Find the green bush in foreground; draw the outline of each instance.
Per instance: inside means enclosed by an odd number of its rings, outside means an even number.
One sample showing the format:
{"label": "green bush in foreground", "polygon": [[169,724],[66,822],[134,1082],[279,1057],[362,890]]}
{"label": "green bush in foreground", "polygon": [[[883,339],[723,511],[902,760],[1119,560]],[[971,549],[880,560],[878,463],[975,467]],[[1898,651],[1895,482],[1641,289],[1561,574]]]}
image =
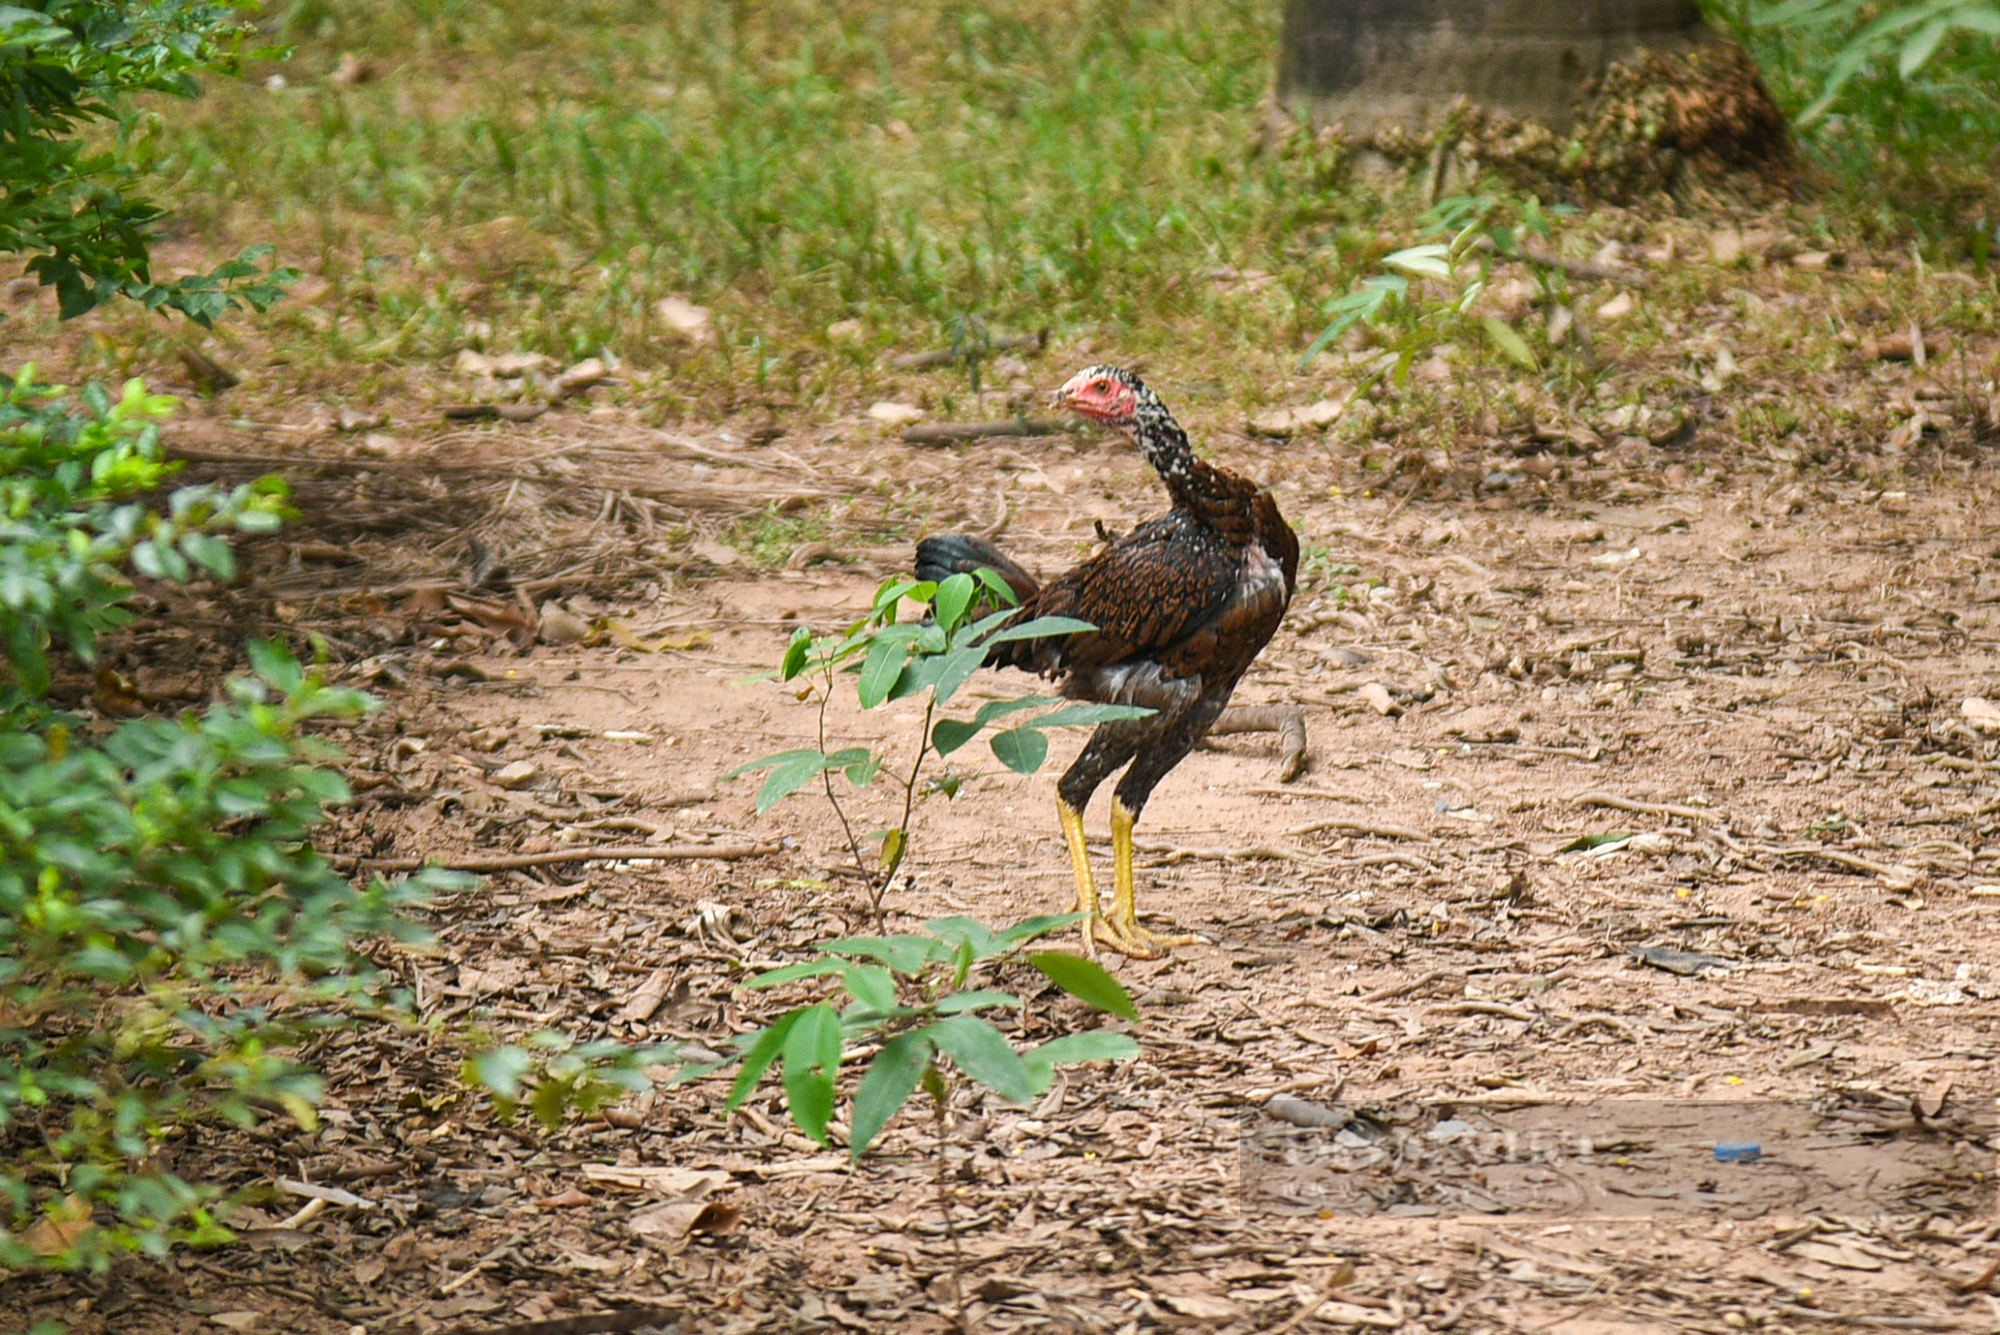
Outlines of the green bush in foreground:
{"label": "green bush in foreground", "polygon": [[234,571],[227,533],[273,528],[284,513],[284,489],[273,481],[229,490],[184,486],[148,503],[174,471],[162,455],[156,424],[172,404],[132,382],[116,402],[93,386],[73,406],[61,392],[35,385],[31,371],[0,381],[0,1199],[0,1265],[101,1267],[122,1251],[161,1252],[174,1241],[226,1237],[207,1209],[217,1193],[182,1180],[157,1159],[163,1140],[199,1118],[246,1124],[274,1111],[310,1126],[320,1083],[288,1053],[301,1038],[387,997],[383,978],[353,947],[370,936],[414,934],[394,910],[423,891],[426,878],[356,890],[311,847],[307,836],[349,792],[327,763],[339,752],[308,734],[313,720],[357,717],[372,706],[364,694],[330,688],[274,645],[250,646],[254,676],[229,681],[226,702],[171,718],[142,718],[107,727],[62,712],[48,699],[57,662],[93,663],[99,635],[129,620],[130,570],[173,582]]}
{"label": "green bush in foreground", "polygon": [[27,270],[55,289],[65,319],[120,295],[156,310],[177,310],[205,326],[236,305],[265,310],[298,275],[295,270],[261,268],[273,252],[269,246],[254,247],[211,272],[159,283],[151,275],[152,229],[164,210],[131,192],[139,172],[120,148],[95,148],[77,137],[90,122],[119,120],[132,93],[161,92],[187,97],[197,93],[196,72],[234,72],[251,29],[239,16],[254,0],[40,0],[29,6],[0,3],[0,254],[29,255]]}

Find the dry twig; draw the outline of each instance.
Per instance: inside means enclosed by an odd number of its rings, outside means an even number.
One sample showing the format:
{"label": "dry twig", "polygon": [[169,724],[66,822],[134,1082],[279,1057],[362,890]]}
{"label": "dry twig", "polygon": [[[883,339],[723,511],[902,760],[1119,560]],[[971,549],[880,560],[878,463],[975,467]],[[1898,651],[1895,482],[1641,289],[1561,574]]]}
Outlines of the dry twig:
{"label": "dry twig", "polygon": [[1721,818],[1716,812],[1686,806],[1641,802],[1602,792],[1589,792],[1575,796],[1571,800],[1574,805],[1609,808],[1633,813],[1668,817],[1702,823],[1713,823]]}
{"label": "dry twig", "polygon": [[454,855],[448,854],[382,859],[355,859],[362,870],[406,873],[428,867],[471,872],[490,872],[598,861],[736,860],[776,854],[782,846],[773,844],[670,847],[611,845],[504,855]]}
{"label": "dry twig", "polygon": [[1281,748],[1278,779],[1280,783],[1289,783],[1304,771],[1307,758],[1307,736],[1303,709],[1290,705],[1240,706],[1227,710],[1208,731],[1210,736],[1255,732],[1272,731],[1279,735]]}
{"label": "dry twig", "polygon": [[956,423],[941,423],[913,426],[902,432],[901,440],[908,444],[938,444],[997,437],[1032,438],[1079,432],[1085,429],[1081,423],[1034,418],[1023,415],[1009,420]]}

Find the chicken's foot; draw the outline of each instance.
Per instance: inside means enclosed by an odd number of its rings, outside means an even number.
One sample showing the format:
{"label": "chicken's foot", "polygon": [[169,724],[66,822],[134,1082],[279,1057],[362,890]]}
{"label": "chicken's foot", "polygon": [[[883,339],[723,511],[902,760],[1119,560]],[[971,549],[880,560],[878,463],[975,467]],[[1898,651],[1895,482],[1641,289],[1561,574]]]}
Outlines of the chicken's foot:
{"label": "chicken's foot", "polygon": [[1111,821],[1114,862],[1114,901],[1111,917],[1103,924],[1109,931],[1102,939],[1127,955],[1139,958],[1158,958],[1174,947],[1196,943],[1202,938],[1189,934],[1159,934],[1144,928],[1137,921],[1133,831],[1138,815],[1114,798]]}

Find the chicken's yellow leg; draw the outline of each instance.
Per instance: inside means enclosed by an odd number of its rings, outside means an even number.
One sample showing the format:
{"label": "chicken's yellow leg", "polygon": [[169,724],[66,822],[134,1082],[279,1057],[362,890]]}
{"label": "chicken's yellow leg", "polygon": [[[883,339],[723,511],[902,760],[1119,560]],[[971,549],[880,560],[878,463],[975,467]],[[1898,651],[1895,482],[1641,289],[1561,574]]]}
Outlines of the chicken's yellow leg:
{"label": "chicken's yellow leg", "polygon": [[1097,927],[1103,921],[1100,900],[1088,856],[1082,813],[1059,798],[1060,819],[1073,865],[1077,891],[1075,911],[1083,915],[1082,930],[1086,954],[1094,958],[1096,953]]}
{"label": "chicken's yellow leg", "polygon": [[1195,943],[1201,938],[1191,935],[1161,935],[1143,928],[1137,923],[1133,831],[1137,816],[1119,800],[1114,799],[1111,822],[1114,863],[1114,902],[1106,940],[1125,953],[1142,958],[1156,958],[1168,948]]}

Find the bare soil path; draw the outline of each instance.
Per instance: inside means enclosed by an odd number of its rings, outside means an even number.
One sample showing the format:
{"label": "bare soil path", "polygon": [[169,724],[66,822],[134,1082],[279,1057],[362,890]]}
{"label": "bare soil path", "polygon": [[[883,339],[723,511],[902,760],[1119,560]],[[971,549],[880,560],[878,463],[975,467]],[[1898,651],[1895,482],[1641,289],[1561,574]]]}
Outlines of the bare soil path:
{"label": "bare soil path", "polygon": [[[282,1197],[245,1222],[244,1245],[109,1282],[39,1281],[0,1303],[86,1332],[475,1330],[639,1305],[679,1331],[908,1330],[1020,1330],[1993,1330],[2000,1319],[1992,1148],[2000,990],[2000,713],[1966,701],[2000,697],[2000,509],[1983,455],[1919,433],[1899,483],[1737,454],[1727,438],[1579,446],[1506,431],[1447,460],[1247,438],[1194,402],[1190,416],[1216,454],[1269,481],[1316,555],[1289,620],[1240,697],[1308,710],[1311,768],[1280,786],[1269,736],[1224,738],[1177,769],[1144,815],[1142,908],[1211,942],[1119,968],[1145,1015],[1138,1061],[1073,1070],[1034,1108],[967,1099],[942,1150],[928,1121],[904,1119],[858,1167],[792,1133],[775,1085],[725,1121],[719,1081],[678,1087],[559,1133],[495,1123],[421,1034],[348,1033],[316,1052],[332,1090],[323,1130],[185,1142],[180,1155],[245,1183],[287,1177],[347,1191],[306,1220]],[[605,409],[396,443],[209,423],[180,442],[204,457],[319,457],[298,475],[309,524],[258,554],[237,611],[328,636],[340,676],[381,693],[385,711],[344,738],[360,800],[327,835],[328,851],[368,861],[657,845],[687,860],[563,863],[503,872],[436,905],[437,950],[398,959],[427,1016],[715,1049],[795,997],[743,992],[745,974],[866,924],[832,813],[806,796],[754,818],[751,780],[714,781],[749,758],[812,741],[814,712],[777,684],[742,680],[774,664],[791,629],[852,618],[919,528],[1004,523],[1003,543],[1046,570],[1157,505],[1141,463],[1112,441],[1072,438],[914,448],[858,415],[753,445],[723,430],[652,431]],[[997,922],[1064,908],[1070,891],[1047,772],[1019,779],[987,759],[956,800],[923,806],[911,877],[890,894],[891,925],[957,912]],[[1336,1109],[1367,1191],[1329,1202],[1274,1166],[1305,1122]],[[125,666],[163,699],[200,673],[192,607],[164,608]],[[1807,1179],[1774,1127],[1793,1108],[1849,1149],[1847,1196]],[[561,598],[592,641],[537,644],[521,597],[479,570],[470,538],[504,554],[529,606]],[[1595,1154],[1525,1166],[1491,1137],[1550,1112]],[[910,714],[834,711],[839,740],[907,745]],[[768,506],[779,551],[770,567],[721,539]],[[1021,1031],[1057,1032],[1085,1018],[1053,994],[1032,997]],[[1736,1107],[1744,1135],[1672,1122],[1670,1103]],[[1716,1163],[1713,1139],[1759,1140],[1760,1164]],[[878,825],[889,796],[869,792],[856,809]],[[832,515],[813,533],[776,524],[798,514]],[[941,1152],[952,1235],[937,1203]]]}

